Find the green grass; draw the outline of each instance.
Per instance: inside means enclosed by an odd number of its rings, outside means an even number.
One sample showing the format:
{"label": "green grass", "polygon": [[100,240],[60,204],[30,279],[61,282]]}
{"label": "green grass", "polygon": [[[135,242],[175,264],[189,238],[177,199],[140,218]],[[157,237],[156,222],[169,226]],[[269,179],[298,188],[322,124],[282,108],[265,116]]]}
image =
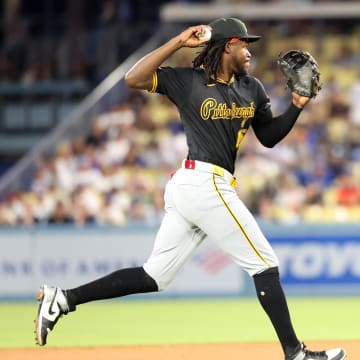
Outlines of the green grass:
{"label": "green grass", "polygon": [[[85,304],[79,307],[77,311],[62,318],[49,338],[49,346],[87,346],[143,344],[209,343],[275,341],[276,337],[270,322],[257,301],[253,299],[225,300],[132,300],[127,299],[122,301],[113,301]],[[297,334],[301,340],[317,340],[360,339],[359,325],[360,321],[360,298],[289,298],[289,306]],[[34,303],[0,303],[0,347],[34,347],[33,334],[33,321],[38,304]]]}

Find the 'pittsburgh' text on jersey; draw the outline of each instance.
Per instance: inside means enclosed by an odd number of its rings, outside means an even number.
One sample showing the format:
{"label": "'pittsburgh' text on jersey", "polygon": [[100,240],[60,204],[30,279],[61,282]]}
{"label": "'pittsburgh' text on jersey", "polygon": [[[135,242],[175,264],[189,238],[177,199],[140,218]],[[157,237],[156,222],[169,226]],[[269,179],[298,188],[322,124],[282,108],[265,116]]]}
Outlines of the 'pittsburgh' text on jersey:
{"label": "'pittsburgh' text on jersey", "polygon": [[200,111],[200,115],[203,120],[207,120],[209,119],[213,120],[220,119],[233,119],[238,118],[243,119],[242,126],[249,119],[254,117],[255,110],[253,101],[249,106],[238,107],[234,102],[231,104],[231,108],[228,107],[226,103],[217,103],[216,99],[210,98],[205,99],[201,105]]}

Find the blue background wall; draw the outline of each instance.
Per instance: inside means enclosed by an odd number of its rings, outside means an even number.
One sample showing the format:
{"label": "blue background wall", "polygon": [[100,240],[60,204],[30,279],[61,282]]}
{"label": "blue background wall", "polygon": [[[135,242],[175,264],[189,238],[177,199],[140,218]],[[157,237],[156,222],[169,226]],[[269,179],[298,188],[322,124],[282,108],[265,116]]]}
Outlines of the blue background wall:
{"label": "blue background wall", "polygon": [[[123,229],[91,227],[80,228],[68,227],[46,227],[29,229],[0,229],[0,299],[8,299],[33,298],[34,294],[41,283],[47,283],[65,287],[73,287],[94,279],[122,267],[141,266],[150,253],[157,228],[136,227]],[[345,225],[321,225],[292,226],[262,225],[264,232],[273,246],[279,258],[282,282],[287,293],[297,295],[360,295],[360,225]],[[251,278],[239,268],[209,240],[204,242],[195,252],[173,282],[160,296],[174,297],[193,296],[248,296],[253,294],[253,287]]]}

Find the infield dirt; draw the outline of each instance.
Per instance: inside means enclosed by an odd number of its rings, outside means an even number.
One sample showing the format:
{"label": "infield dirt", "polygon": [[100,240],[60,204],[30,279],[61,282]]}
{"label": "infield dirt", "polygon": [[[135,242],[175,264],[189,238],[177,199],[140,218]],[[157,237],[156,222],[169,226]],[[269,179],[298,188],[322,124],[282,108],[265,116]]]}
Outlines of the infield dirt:
{"label": "infield dirt", "polygon": [[[213,344],[179,345],[141,346],[99,347],[86,347],[72,348],[62,347],[56,348],[52,347],[36,348],[8,349],[0,349],[0,359],[9,360],[73,360],[100,360],[104,359],[109,360],[202,360],[235,360],[244,359],[261,360],[265,359],[270,360],[280,360],[284,358],[280,347],[278,343],[238,343],[236,344]],[[320,342],[308,342],[307,345],[311,350],[321,350],[340,346],[345,348],[347,352],[347,360],[356,360],[360,359],[360,340],[342,341]]]}

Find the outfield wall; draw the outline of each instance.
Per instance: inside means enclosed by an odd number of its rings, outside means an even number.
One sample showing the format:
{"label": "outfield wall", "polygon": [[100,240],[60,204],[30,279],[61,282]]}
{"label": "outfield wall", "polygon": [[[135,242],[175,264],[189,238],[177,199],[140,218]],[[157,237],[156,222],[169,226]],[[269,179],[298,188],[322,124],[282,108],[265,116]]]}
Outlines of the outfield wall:
{"label": "outfield wall", "polygon": [[[40,283],[55,284],[65,288],[75,287],[122,267],[141,266],[151,251],[156,229],[139,227],[123,229],[92,227],[79,228],[69,227],[46,227],[29,229],[0,229],[0,299],[20,299],[33,297]],[[313,226],[288,226],[264,225],[262,228],[277,252],[281,265],[282,280],[286,292],[290,295],[360,295],[360,225]],[[205,296],[248,296],[254,293],[251,279],[241,270],[209,240],[204,242],[195,252],[170,286],[164,292],[153,296],[164,297]]]}

